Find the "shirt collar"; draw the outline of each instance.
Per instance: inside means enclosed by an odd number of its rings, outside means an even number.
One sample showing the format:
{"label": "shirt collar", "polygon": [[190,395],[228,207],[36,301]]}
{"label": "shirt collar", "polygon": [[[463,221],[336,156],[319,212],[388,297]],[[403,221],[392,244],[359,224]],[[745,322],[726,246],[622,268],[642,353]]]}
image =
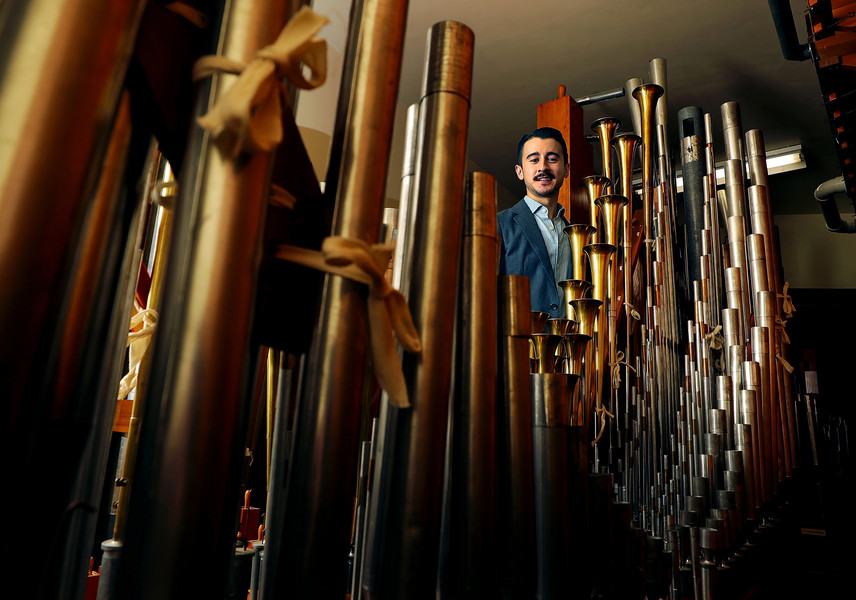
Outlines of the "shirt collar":
{"label": "shirt collar", "polygon": [[[544,209],[545,214],[548,209],[544,205],[531,198],[528,195],[524,197],[524,200],[531,211],[532,211],[533,215],[539,212],[539,209]],[[555,218],[563,218],[565,211],[564,207],[560,204],[557,204],[557,210]]]}

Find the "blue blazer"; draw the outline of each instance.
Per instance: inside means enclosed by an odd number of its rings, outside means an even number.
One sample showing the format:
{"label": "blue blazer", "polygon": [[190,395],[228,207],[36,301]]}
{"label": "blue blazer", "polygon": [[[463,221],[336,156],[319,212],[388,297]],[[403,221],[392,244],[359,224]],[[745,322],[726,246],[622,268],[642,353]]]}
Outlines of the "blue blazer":
{"label": "blue blazer", "polygon": [[[515,274],[527,276],[530,280],[531,310],[547,312],[553,317],[565,317],[566,313],[553,270],[541,232],[534,216],[525,201],[521,200],[511,208],[498,213],[497,222],[500,238],[500,274]],[[561,280],[570,279],[570,273],[559,274]],[[561,236],[560,243],[569,244],[568,236]]]}

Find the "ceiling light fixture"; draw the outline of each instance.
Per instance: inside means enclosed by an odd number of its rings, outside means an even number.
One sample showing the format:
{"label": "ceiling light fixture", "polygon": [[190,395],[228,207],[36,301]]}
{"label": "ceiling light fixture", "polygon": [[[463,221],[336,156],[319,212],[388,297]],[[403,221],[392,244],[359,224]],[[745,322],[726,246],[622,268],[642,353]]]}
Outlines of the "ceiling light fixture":
{"label": "ceiling light fixture", "polygon": [[[768,151],[766,159],[768,174],[772,175],[806,168],[806,165],[801,144],[799,144]],[[725,176],[724,169],[720,165],[724,163],[718,163],[716,171],[717,186],[725,183]],[[683,190],[683,182],[679,170],[676,177],[676,193],[681,193]]]}

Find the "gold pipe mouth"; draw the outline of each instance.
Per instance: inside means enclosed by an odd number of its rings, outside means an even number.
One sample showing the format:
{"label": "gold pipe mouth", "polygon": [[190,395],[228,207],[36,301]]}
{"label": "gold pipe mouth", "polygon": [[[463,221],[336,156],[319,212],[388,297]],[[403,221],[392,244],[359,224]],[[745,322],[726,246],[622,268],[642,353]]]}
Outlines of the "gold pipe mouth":
{"label": "gold pipe mouth", "polygon": [[583,298],[572,301],[570,304],[573,309],[576,320],[579,322],[579,333],[592,337],[594,336],[595,324],[596,318],[604,301],[593,298]]}
{"label": "gold pipe mouth", "polygon": [[551,334],[534,334],[531,336],[532,344],[531,348],[534,352],[533,363],[534,373],[555,373],[557,364],[557,350],[563,339],[563,336]]}
{"label": "gold pipe mouth", "polygon": [[570,258],[573,271],[573,276],[575,280],[586,280],[587,271],[586,266],[585,256],[582,249],[591,241],[597,230],[592,224],[570,224],[564,227],[563,231],[568,236],[571,248],[571,253]]}
{"label": "gold pipe mouth", "polygon": [[555,335],[559,335],[563,336],[569,333],[572,327],[576,322],[573,319],[563,318],[552,318],[547,320],[547,325],[546,329],[548,333]]}
{"label": "gold pipe mouth", "polygon": [[605,231],[605,237],[602,241],[615,246],[618,246],[620,230],[619,229],[620,221],[623,211],[623,207],[627,205],[629,201],[624,195],[612,194],[600,196],[595,201],[599,209],[603,222],[603,227]]}
{"label": "gold pipe mouth", "polygon": [[593,339],[592,336],[579,333],[572,333],[564,336],[563,343],[561,347],[564,355],[564,370],[565,374],[583,375],[583,360],[585,356],[589,342]]}
{"label": "gold pipe mouth", "polygon": [[530,311],[530,334],[540,334],[544,332],[546,324],[550,317],[550,313],[539,311]]}

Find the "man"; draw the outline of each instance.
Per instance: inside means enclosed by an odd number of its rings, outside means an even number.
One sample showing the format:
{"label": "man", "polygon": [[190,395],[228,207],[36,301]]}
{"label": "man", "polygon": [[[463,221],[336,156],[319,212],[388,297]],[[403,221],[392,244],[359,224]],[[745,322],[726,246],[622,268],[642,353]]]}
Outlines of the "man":
{"label": "man", "polygon": [[498,226],[501,237],[500,274],[520,274],[530,278],[531,309],[550,313],[552,317],[565,317],[567,311],[557,282],[570,278],[569,268],[570,242],[563,230],[569,224],[564,215],[564,209],[558,202],[559,191],[569,172],[569,162],[566,144],[560,132],[553,128],[543,127],[523,136],[518,144],[516,174],[526,187],[526,196],[512,208],[500,212],[497,216]]}

